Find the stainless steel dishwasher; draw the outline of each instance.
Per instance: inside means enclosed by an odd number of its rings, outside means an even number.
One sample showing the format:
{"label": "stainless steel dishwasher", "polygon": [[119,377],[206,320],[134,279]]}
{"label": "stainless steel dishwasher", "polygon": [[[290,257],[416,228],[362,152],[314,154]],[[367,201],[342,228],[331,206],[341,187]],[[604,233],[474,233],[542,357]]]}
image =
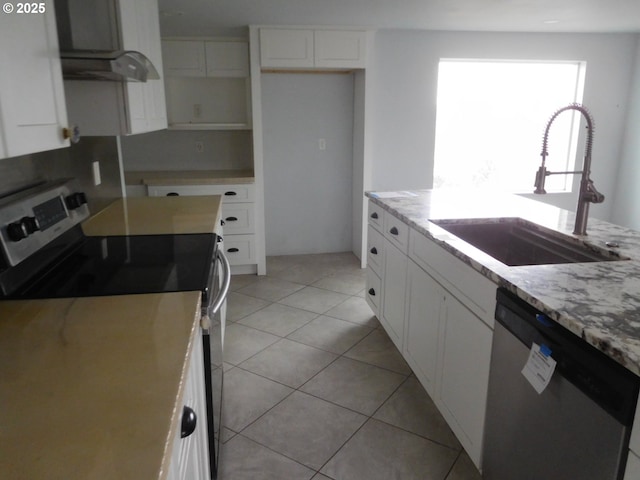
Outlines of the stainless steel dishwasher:
{"label": "stainless steel dishwasher", "polygon": [[[552,321],[529,305],[504,289],[499,289],[497,295],[496,318],[488,393],[483,464],[483,478],[487,480],[516,480],[545,478],[551,480],[621,480],[626,462],[629,437],[638,395],[639,378],[563,327]],[[549,384],[539,395],[522,373],[533,343],[544,346],[545,354],[549,354],[557,363]]]}

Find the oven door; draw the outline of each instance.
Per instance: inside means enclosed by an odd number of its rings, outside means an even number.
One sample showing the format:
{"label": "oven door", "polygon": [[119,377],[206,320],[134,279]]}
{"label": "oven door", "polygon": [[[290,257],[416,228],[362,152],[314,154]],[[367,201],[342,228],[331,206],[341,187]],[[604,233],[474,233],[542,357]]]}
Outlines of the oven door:
{"label": "oven door", "polygon": [[209,287],[209,301],[207,305],[203,305],[203,339],[205,370],[205,384],[207,400],[207,415],[209,443],[209,455],[211,475],[212,479],[217,478],[217,470],[219,462],[219,448],[222,431],[223,366],[223,349],[226,318],[226,297],[229,290],[231,274],[229,264],[221,249],[217,249],[212,267],[211,283]]}

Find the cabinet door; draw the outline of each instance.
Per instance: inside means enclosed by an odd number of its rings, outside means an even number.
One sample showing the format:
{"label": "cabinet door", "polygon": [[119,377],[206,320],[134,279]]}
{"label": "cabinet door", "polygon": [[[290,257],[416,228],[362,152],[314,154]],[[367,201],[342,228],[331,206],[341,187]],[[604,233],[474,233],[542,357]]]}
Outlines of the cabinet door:
{"label": "cabinet door", "polygon": [[125,82],[125,107],[128,117],[128,133],[133,134],[165,129],[167,125],[166,104],[164,88],[162,60],[159,25],[159,17],[157,0],[119,0],[119,14],[122,31],[122,48],[126,50],[136,50],[142,52],[151,60],[161,77],[160,79],[150,79],[143,83],[133,82]]}
{"label": "cabinet door", "polygon": [[437,387],[436,402],[447,421],[476,466],[480,467],[489,373],[492,339],[492,330],[453,296],[447,295],[445,301],[445,311],[442,317],[440,352],[440,376]]}
{"label": "cabinet door", "polygon": [[429,275],[414,263],[410,261],[408,265],[407,304],[407,320],[406,324],[405,357],[425,389],[433,397],[435,393],[436,372],[438,357],[438,344],[441,307],[444,301],[445,293],[439,284]]}
{"label": "cabinet door", "polygon": [[55,14],[53,2],[47,2],[45,12],[32,14],[0,14],[0,29],[3,39],[3,46],[0,50],[0,135],[0,158],[10,157],[69,146],[69,142],[63,138],[62,131],[67,125],[67,115],[60,63]]}
{"label": "cabinet door", "polygon": [[407,269],[407,258],[405,254],[399,250],[389,242],[385,240],[385,264],[383,284],[382,288],[383,292],[381,323],[396,346],[402,352],[403,350],[404,327],[405,305],[405,293]]}
{"label": "cabinet door", "polygon": [[260,43],[261,67],[275,67],[310,68],[314,66],[314,49],[313,44],[314,38],[314,34],[313,30],[300,29],[260,29]]}
{"label": "cabinet door", "polygon": [[205,41],[206,67],[206,72],[207,76],[227,77],[249,77],[249,60],[248,45],[246,42],[218,41]]}
{"label": "cabinet door", "polygon": [[203,41],[164,40],[161,42],[164,67],[164,71],[167,76],[196,77],[203,77],[206,75],[205,48]]}
{"label": "cabinet door", "polygon": [[365,68],[366,40],[366,32],[362,31],[330,30],[316,30],[314,33],[315,66],[322,68]]}

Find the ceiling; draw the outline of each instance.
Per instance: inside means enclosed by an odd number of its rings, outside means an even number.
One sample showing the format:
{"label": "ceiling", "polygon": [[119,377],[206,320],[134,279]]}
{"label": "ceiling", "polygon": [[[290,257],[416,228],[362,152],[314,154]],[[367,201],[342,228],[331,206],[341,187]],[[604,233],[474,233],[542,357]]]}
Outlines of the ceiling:
{"label": "ceiling", "polygon": [[530,32],[640,32],[640,0],[159,0],[161,15],[161,31],[163,36],[235,36],[246,34],[246,25],[336,25],[384,28],[473,31]]}

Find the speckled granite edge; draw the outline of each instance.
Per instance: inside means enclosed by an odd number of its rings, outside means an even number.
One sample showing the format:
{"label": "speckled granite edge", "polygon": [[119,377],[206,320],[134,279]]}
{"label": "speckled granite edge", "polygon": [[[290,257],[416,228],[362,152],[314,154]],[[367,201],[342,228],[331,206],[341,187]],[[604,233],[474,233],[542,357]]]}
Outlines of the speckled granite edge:
{"label": "speckled granite edge", "polygon": [[[640,233],[620,226],[590,218],[586,238],[572,235],[574,213],[535,201],[515,196],[496,195],[470,202],[461,197],[470,193],[425,191],[416,191],[391,193],[384,192],[384,198],[375,198],[376,192],[366,192],[370,200],[443,248],[499,286],[506,288],[637,375],[640,375]],[[446,219],[454,221],[464,221],[469,218],[499,218],[516,217],[540,224],[560,234],[573,237],[576,242],[594,246],[631,259],[621,261],[509,267],[436,225],[431,220]],[[609,241],[615,241],[620,245],[620,249],[609,249],[605,243]]]}

